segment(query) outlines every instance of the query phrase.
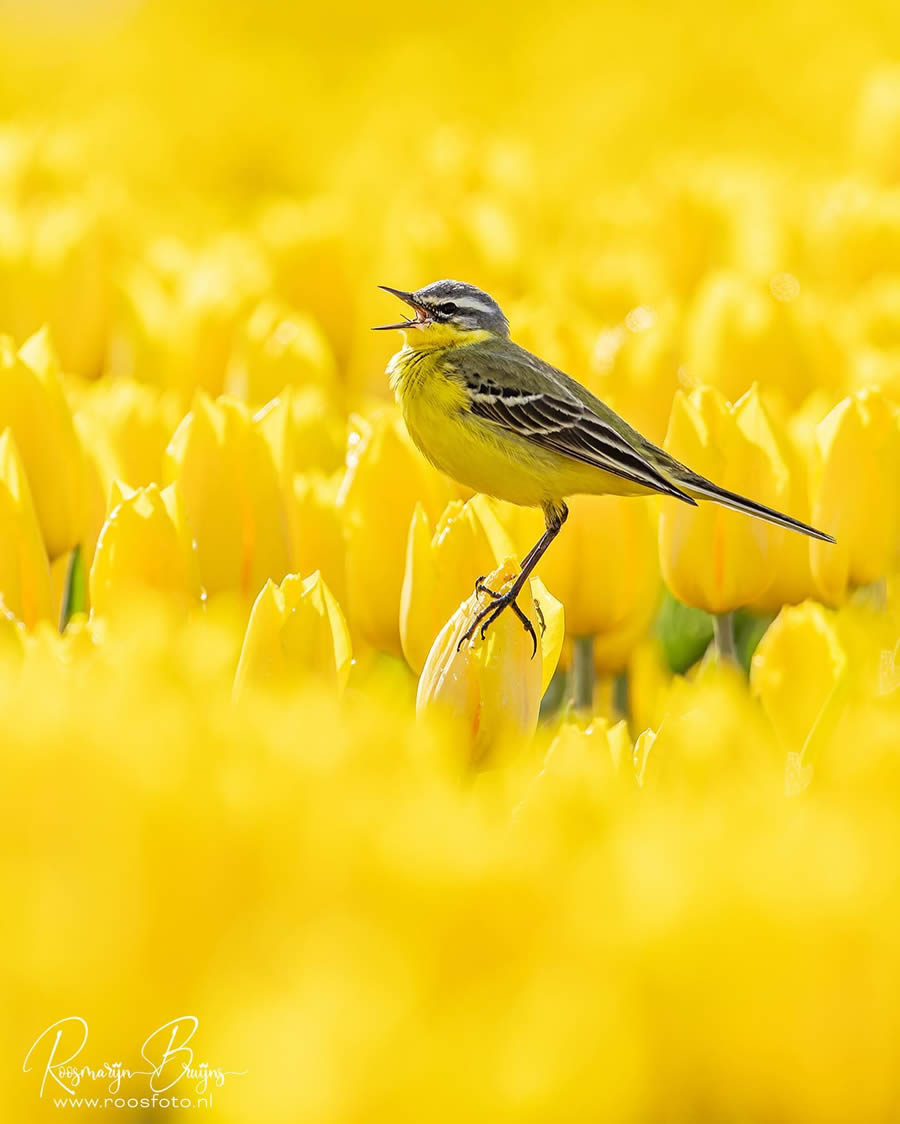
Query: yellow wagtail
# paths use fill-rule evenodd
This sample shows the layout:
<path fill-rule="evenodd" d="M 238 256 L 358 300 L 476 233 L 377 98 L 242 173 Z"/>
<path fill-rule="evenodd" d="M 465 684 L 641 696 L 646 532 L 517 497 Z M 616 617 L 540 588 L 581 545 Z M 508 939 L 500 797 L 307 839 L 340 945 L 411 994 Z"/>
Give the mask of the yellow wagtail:
<path fill-rule="evenodd" d="M 515 599 L 568 516 L 564 497 L 577 493 L 635 495 L 663 493 L 695 506 L 697 499 L 706 499 L 824 541 L 835 542 L 831 536 L 788 516 L 714 484 L 651 443 L 578 382 L 511 341 L 507 319 L 492 296 L 472 285 L 444 279 L 412 292 L 379 286 L 411 306 L 416 316 L 376 329 L 404 331 L 404 346 L 387 365 L 391 383 L 413 441 L 434 466 L 471 489 L 521 505 L 542 507 L 547 529 L 522 561 L 519 576 L 507 592 L 501 595 L 487 588 L 480 577 L 474 587 L 491 598 L 462 639 L 468 640 L 480 624 L 481 635 L 509 604 L 530 633 L 536 651 L 538 638 Z"/>

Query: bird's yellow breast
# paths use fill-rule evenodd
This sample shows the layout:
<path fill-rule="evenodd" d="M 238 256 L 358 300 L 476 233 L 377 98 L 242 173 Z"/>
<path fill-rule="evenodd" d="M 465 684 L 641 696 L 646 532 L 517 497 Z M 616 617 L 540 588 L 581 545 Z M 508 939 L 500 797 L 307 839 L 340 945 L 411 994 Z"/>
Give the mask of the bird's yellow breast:
<path fill-rule="evenodd" d="M 414 443 L 435 467 L 471 489 L 522 505 L 535 506 L 580 491 L 621 492 L 622 480 L 542 448 L 471 413 L 469 393 L 454 367 L 454 350 L 474 340 L 475 333 L 457 333 L 453 343 L 420 347 L 418 330 L 413 338 L 416 346 L 407 345 L 391 359 L 388 369 L 391 384 Z M 477 333 L 477 338 L 483 339 L 488 333 Z"/>

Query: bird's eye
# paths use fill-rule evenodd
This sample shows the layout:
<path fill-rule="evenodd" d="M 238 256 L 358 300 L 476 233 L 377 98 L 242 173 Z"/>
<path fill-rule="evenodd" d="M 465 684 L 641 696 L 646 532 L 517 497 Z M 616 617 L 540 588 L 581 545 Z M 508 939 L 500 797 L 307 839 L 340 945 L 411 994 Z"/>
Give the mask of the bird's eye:
<path fill-rule="evenodd" d="M 457 312 L 457 305 L 452 302 L 445 302 L 440 307 L 442 313 L 446 315 L 451 315 Z"/>

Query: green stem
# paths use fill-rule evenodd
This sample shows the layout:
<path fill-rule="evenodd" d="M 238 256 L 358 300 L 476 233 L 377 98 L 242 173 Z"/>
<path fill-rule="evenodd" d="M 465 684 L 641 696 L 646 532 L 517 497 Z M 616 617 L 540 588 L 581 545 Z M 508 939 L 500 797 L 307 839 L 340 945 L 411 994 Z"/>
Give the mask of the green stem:
<path fill-rule="evenodd" d="M 620 718 L 629 719 L 629 680 L 627 667 L 615 675 L 613 682 L 613 705 L 615 712 Z"/>
<path fill-rule="evenodd" d="M 594 642 L 592 636 L 575 637 L 573 644 L 572 683 L 572 691 L 575 708 L 580 711 L 591 712 L 593 705 L 594 683 L 594 665 L 593 652 Z"/>
<path fill-rule="evenodd" d="M 734 621 L 734 616 L 732 612 L 713 615 L 713 637 L 716 650 L 720 660 L 737 664 L 738 660 L 735 642 Z"/>
<path fill-rule="evenodd" d="M 81 545 L 77 543 L 70 556 L 60 618 L 60 632 L 64 631 L 72 616 L 77 613 L 86 611 L 86 577 L 82 553 Z"/>
<path fill-rule="evenodd" d="M 549 718 L 565 705 L 566 693 L 566 675 L 564 670 L 558 667 L 549 684 L 540 704 L 540 718 L 545 720 Z"/>

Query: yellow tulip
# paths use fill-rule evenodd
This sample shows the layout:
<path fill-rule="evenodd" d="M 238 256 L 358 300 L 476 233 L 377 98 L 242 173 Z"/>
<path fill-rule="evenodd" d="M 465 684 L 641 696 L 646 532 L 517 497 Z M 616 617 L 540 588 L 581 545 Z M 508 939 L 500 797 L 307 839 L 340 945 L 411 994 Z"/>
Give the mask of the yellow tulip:
<path fill-rule="evenodd" d="M 362 430 L 351 434 L 347 469 L 339 496 L 347 539 L 347 578 L 349 621 L 365 641 L 384 651 L 401 656 L 400 605 L 410 521 L 419 501 L 428 517 L 435 522 L 454 494 L 454 485 L 430 466 L 414 447 L 398 414 L 387 410 L 360 424 Z"/>
<path fill-rule="evenodd" d="M 855 128 L 855 145 L 860 162 L 864 169 L 878 181 L 886 185 L 895 184 L 900 180 L 900 67 L 895 65 L 878 68 L 865 81 L 856 117 Z"/>
<path fill-rule="evenodd" d="M 673 396 L 680 383 L 682 371 L 682 313 L 671 301 L 657 308 L 636 303 L 625 315 L 622 323 L 604 330 L 594 337 L 590 363 L 592 390 L 650 439 L 658 443 L 663 442 Z"/>
<path fill-rule="evenodd" d="M 610 496 L 574 496 L 569 502 L 570 515 L 565 529 L 541 561 L 541 577 L 565 605 L 567 635 L 595 637 L 595 653 L 605 671 L 618 671 L 626 664 L 632 648 L 648 628 L 655 612 L 659 589 L 659 573 L 655 537 L 655 518 L 649 506 L 639 500 Z"/>
<path fill-rule="evenodd" d="M 20 338 L 36 332 L 42 324 L 47 324 L 66 370 L 89 376 L 100 374 L 108 342 L 111 302 L 110 266 L 112 258 L 108 219 L 94 201 L 71 192 L 65 195 L 43 196 L 37 206 L 12 205 L 8 210 L 0 202 L 0 305 L 3 309 L 3 328 Z"/>
<path fill-rule="evenodd" d="M 2 592 L 0 590 L 0 677 L 12 668 L 20 667 L 24 654 L 24 626 L 4 604 Z"/>
<path fill-rule="evenodd" d="M 348 214 L 340 199 L 333 194 L 298 203 L 295 199 L 274 200 L 264 208 L 257 227 L 261 240 L 273 264 L 275 284 L 279 293 L 295 308 L 308 309 L 321 326 L 334 353 L 342 363 L 346 362 L 350 350 L 357 342 L 347 325 L 354 322 L 358 288 L 356 273 L 348 248 L 355 239 L 348 227 Z"/>
<path fill-rule="evenodd" d="M 665 714 L 667 697 L 673 681 L 673 676 L 667 663 L 659 639 L 652 634 L 637 645 L 629 662 L 628 675 L 628 708 L 635 729 L 640 730 L 650 727 L 658 728 Z"/>
<path fill-rule="evenodd" d="M 892 274 L 877 276 L 859 288 L 846 312 L 846 326 L 851 340 L 852 374 L 851 385 L 860 388 L 877 386 L 896 402 L 900 397 L 900 279 Z"/>
<path fill-rule="evenodd" d="M 417 504 L 410 526 L 400 606 L 400 631 L 403 653 L 414 672 L 420 673 L 436 636 L 453 612 L 472 592 L 475 579 L 496 568 L 499 562 L 514 551 L 511 540 L 484 497 L 476 496 L 466 502 L 452 500 L 433 529 L 422 504 Z"/>
<path fill-rule="evenodd" d="M 638 783 L 643 787 L 661 786 L 666 789 L 697 792 L 726 783 L 750 789 L 760 782 L 767 793 L 783 765 L 768 734 L 764 719 L 748 693 L 742 671 L 731 663 L 708 659 L 700 663 L 689 679 L 674 678 L 666 698 L 665 713 L 657 729 L 643 731 L 635 741 L 634 764 Z"/>
<path fill-rule="evenodd" d="M 810 561 L 810 540 L 804 535 L 788 532 L 781 537 L 781 548 L 773 567 L 773 580 L 761 595 L 747 604 L 749 608 L 762 612 L 777 612 L 783 605 L 799 603 L 815 594 Z M 787 478 L 782 493 L 783 509 L 807 523 L 814 523 L 811 510 L 809 490 L 808 455 L 777 418 L 767 414 L 768 425 L 787 470 Z"/>
<path fill-rule="evenodd" d="M 708 502 L 695 507 L 675 501 L 663 500 L 659 528 L 659 552 L 664 581 L 680 601 L 719 615 L 759 599 L 771 584 L 786 531 Z M 733 407 L 713 388 L 701 388 L 688 395 L 676 393 L 665 443 L 666 450 L 718 484 L 783 511 L 790 477 L 765 411 L 754 387 Z"/>
<path fill-rule="evenodd" d="M 74 420 L 77 433 L 83 449 L 81 490 L 82 512 L 82 528 L 80 539 L 83 560 L 86 566 L 90 566 L 99 534 L 107 514 L 107 502 L 112 485 L 118 478 L 113 470 L 117 461 L 103 437 L 103 432 L 96 420 L 82 413 L 76 413 Z"/>
<path fill-rule="evenodd" d="M 452 615 L 434 641 L 419 680 L 416 703 L 418 715 L 436 715 L 452 722 L 464 743 L 466 764 L 481 765 L 497 758 L 532 735 L 536 727 L 544 682 L 550 679 L 558 661 L 562 638 L 562 609 L 558 601 L 537 595 L 547 630 L 543 637 L 532 591 L 526 586 L 519 595 L 518 604 L 534 628 L 539 641 L 537 657 L 532 658 L 532 639 L 511 609 L 505 610 L 489 628 L 483 641 L 478 632 L 460 647 L 461 639 L 484 602 L 483 596 L 473 593 Z M 518 564 L 511 558 L 486 578 L 487 585 L 497 593 L 509 588 L 518 575 Z"/>
<path fill-rule="evenodd" d="M 292 480 L 295 473 L 313 470 L 330 473 L 343 465 L 346 442 L 346 421 L 342 414 L 338 412 L 329 396 L 319 387 L 297 388 L 288 386 L 254 415 L 254 421 L 269 443 L 277 466 L 286 482 Z"/>
<path fill-rule="evenodd" d="M 900 250 L 900 195 L 895 187 L 880 189 L 872 183 L 859 179 L 848 179 L 833 183 L 823 192 L 811 212 L 807 237 L 811 253 L 811 271 L 825 283 L 852 297 L 866 281 L 881 274 L 894 274 Z"/>
<path fill-rule="evenodd" d="M 618 795 L 620 791 L 617 781 L 634 788 L 633 748 L 624 720 L 612 726 L 605 718 L 595 718 L 585 727 L 569 719 L 562 725 L 548 748 L 540 770 L 515 813 L 517 821 L 530 821 L 535 814 L 543 813 L 559 819 L 560 825 L 568 836 L 577 828 L 580 822 L 595 832 L 598 827 L 594 817 L 603 812 L 611 797 Z"/>
<path fill-rule="evenodd" d="M 122 285 L 124 329 L 116 350 L 125 373 L 178 390 L 182 401 L 189 401 L 198 387 L 213 395 L 220 394 L 240 324 L 262 297 L 270 281 L 268 270 L 257 245 L 244 236 L 226 235 L 196 254 L 173 239 L 162 239 L 151 245 L 146 260 L 133 268 Z"/>
<path fill-rule="evenodd" d="M 319 326 L 309 317 L 270 301 L 265 301 L 255 310 L 240 333 L 225 378 L 225 392 L 258 407 L 282 393 L 286 386 L 301 389 L 315 387 L 333 397 L 338 391 L 336 362 L 330 346 Z"/>
<path fill-rule="evenodd" d="M 667 169 L 662 206 L 659 210 L 657 244 L 667 263 L 671 282 L 676 292 L 683 296 L 691 293 L 713 267 L 725 265 L 753 277 L 772 276 L 784 254 L 782 226 L 775 211 L 775 202 L 770 184 L 756 169 L 753 175 L 738 167 L 733 169 L 717 161 L 693 161 Z"/>
<path fill-rule="evenodd" d="M 822 740 L 830 731 L 841 700 L 841 687 L 847 673 L 847 659 L 830 613 L 815 603 L 806 602 L 801 605 L 784 608 L 768 629 L 756 649 L 751 664 L 750 683 L 773 727 L 780 743 L 786 751 L 802 754 L 812 739 Z"/>
<path fill-rule="evenodd" d="M 64 395 L 57 361 L 46 331 L 42 330 L 28 340 L 16 354 L 11 340 L 0 336 L 0 430 L 11 427 L 28 479 L 31 493 L 49 558 L 53 559 L 69 550 L 79 541 L 82 525 L 80 486 L 82 469 L 82 452 L 70 409 Z"/>
<path fill-rule="evenodd" d="M 541 509 L 525 507 L 502 501 L 486 498 L 486 502 L 496 516 L 512 541 L 516 554 L 523 558 L 545 531 L 545 521 Z M 535 571 L 540 573 L 543 564 L 547 557 L 546 553 Z M 557 539 L 554 546 L 560 541 Z"/>
<path fill-rule="evenodd" d="M 279 396 L 254 415 L 253 423 L 269 445 L 281 482 L 290 536 L 291 571 L 301 573 L 320 570 L 329 587 L 343 604 L 346 589 L 344 533 L 337 498 L 346 441 L 346 422 L 320 388 L 312 387 L 302 390 L 287 386 Z"/>
<path fill-rule="evenodd" d="M 288 514 L 291 531 L 291 553 L 294 569 L 302 574 L 317 568 L 340 604 L 344 604 L 346 585 L 346 552 L 341 512 L 337 503 L 340 474 L 328 477 L 316 472 L 294 474 L 288 501 Z"/>
<path fill-rule="evenodd" d="M 792 274 L 780 272 L 765 280 L 754 280 L 739 273 L 722 270 L 708 275 L 701 284 L 685 323 L 684 363 L 687 377 L 694 384 L 716 386 L 729 400 L 736 400 L 758 379 L 788 404 L 795 407 L 813 388 L 838 384 L 844 375 L 844 362 L 831 323 L 821 307 Z"/>
<path fill-rule="evenodd" d="M 896 565 L 900 527 L 900 494 L 896 485 L 900 475 L 900 429 L 897 409 L 876 391 L 863 391 L 839 403 L 817 427 L 810 476 L 813 522 L 837 538 L 836 546 L 815 542 L 810 544 L 811 573 L 820 598 L 830 604 L 837 605 L 846 597 L 849 587 L 871 583 L 887 575 Z"/>
<path fill-rule="evenodd" d="M 99 459 L 103 469 L 106 490 L 115 479 L 123 481 L 135 489 L 161 480 L 165 449 L 182 415 L 176 396 L 157 387 L 122 378 L 111 380 L 102 379 L 89 385 L 77 398 L 75 412 L 76 426 L 86 425 L 92 434 L 91 445 L 99 445 Z"/>
<path fill-rule="evenodd" d="M 199 600 L 200 592 L 196 554 L 186 522 L 183 503 L 175 484 L 160 490 L 156 483 L 134 491 L 123 484 L 114 484 L 111 490 L 110 511 L 101 531 L 89 576 L 89 585 L 92 610 L 97 614 L 108 615 L 127 603 L 143 588 L 175 595 L 187 604 Z"/>
<path fill-rule="evenodd" d="M 268 579 L 279 581 L 290 571 L 290 529 L 278 475 L 269 445 L 252 421 L 246 406 L 224 397 L 212 402 L 203 392 L 196 393 L 192 409 L 179 426 L 167 449 L 165 472 L 168 480 L 176 482 L 184 501 L 188 522 L 196 542 L 201 583 L 210 595 L 232 590 L 253 598 Z"/>
<path fill-rule="evenodd" d="M 252 607 L 235 679 L 234 689 L 236 696 L 249 684 L 276 686 L 292 685 L 312 677 L 345 686 L 351 667 L 351 649 L 349 632 L 339 605 L 319 573 L 315 573 L 304 579 L 294 574 L 286 576 L 279 586 L 268 580 Z"/>
<path fill-rule="evenodd" d="M 23 463 L 19 455 L 12 431 L 7 428 L 0 433 L 0 603 L 29 629 L 52 614 L 52 599 L 49 564 Z"/>

